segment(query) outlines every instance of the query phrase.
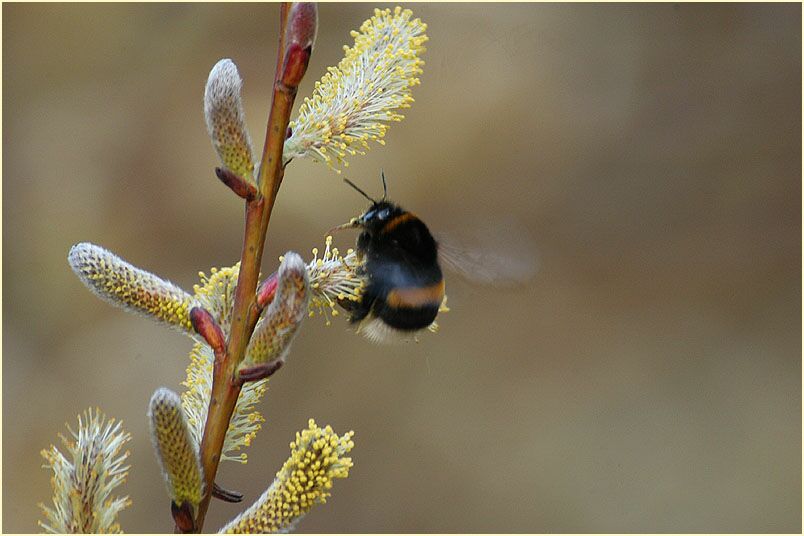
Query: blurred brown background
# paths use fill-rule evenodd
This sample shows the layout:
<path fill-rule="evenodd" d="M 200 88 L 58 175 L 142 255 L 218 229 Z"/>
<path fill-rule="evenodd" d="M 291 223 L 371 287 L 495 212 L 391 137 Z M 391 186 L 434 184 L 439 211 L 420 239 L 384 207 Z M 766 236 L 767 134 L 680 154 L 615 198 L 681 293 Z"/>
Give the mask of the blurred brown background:
<path fill-rule="evenodd" d="M 342 322 L 309 321 L 297 340 L 289 364 L 272 382 L 262 407 L 268 421 L 251 448 L 249 465 L 224 464 L 219 482 L 254 497 L 266 487 L 288 453 L 288 442 L 310 417 L 356 433 L 353 476 L 336 484 L 331 502 L 314 510 L 298 527 L 302 532 L 782 531 L 801 531 L 801 55 L 801 8 L 797 5 L 432 5 L 410 6 L 429 25 L 425 72 L 406 120 L 389 130 L 388 145 L 351 160 L 348 176 L 375 193 L 384 166 L 393 198 L 418 212 L 434 229 L 465 231 L 517 221 L 528 231 L 520 239 L 538 248 L 541 270 L 524 289 L 498 290 L 447 280 L 452 312 L 442 317 L 440 335 L 424 335 L 419 345 L 380 347 L 354 336 Z M 80 411 L 96 404 L 131 430 L 132 473 L 124 489 L 135 502 L 120 518 L 126 531 L 171 531 L 169 508 L 146 432 L 145 408 L 152 392 L 163 384 L 179 391 L 191 343 L 178 334 L 104 304 L 82 287 L 65 262 L 68 248 L 77 241 L 93 241 L 189 289 L 201 271 L 239 259 L 243 206 L 211 174 L 216 161 L 202 121 L 202 95 L 208 71 L 220 57 L 233 57 L 245 80 L 246 112 L 256 146 L 261 148 L 275 56 L 276 5 L 4 5 L 3 9 L 3 530 L 37 531 L 37 502 L 50 500 L 49 476 L 39 455 Z M 365 202 L 322 165 L 300 160 L 289 167 L 269 231 L 264 270 L 271 272 L 280 253 L 321 245 L 323 232 L 363 210 Z M 373 8 L 372 4 L 321 5 L 318 43 L 300 97 L 309 94 L 315 80 L 341 57 L 341 47 Z M 214 502 L 206 529 L 216 530 L 242 507 Z"/>

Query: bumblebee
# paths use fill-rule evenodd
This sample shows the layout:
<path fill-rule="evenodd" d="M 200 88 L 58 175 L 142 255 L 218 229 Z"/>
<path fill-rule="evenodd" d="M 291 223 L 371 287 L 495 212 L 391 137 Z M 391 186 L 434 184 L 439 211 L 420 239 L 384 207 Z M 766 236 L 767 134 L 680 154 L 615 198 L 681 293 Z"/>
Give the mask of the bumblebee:
<path fill-rule="evenodd" d="M 445 283 L 439 262 L 438 245 L 425 223 L 415 215 L 396 204 L 386 200 L 387 190 L 384 172 L 382 176 L 384 193 L 382 200 L 375 201 L 348 179 L 343 179 L 372 203 L 364 213 L 332 231 L 350 228 L 362 229 L 355 247 L 367 285 L 359 301 L 348 304 L 351 322 L 358 325 L 358 332 L 377 342 L 412 338 L 415 333 L 432 325 L 445 296 Z"/>

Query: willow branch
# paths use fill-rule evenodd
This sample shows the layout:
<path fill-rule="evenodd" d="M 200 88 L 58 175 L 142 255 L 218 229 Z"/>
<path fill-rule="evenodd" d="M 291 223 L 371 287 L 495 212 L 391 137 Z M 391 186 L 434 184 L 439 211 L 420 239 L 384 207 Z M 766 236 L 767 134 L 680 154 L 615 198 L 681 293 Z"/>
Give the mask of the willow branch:
<path fill-rule="evenodd" d="M 265 165 L 261 165 L 258 184 L 270 183 L 271 189 L 260 188 L 259 196 L 245 202 L 245 228 L 238 280 L 232 314 L 232 324 L 224 358 L 220 362 L 216 361 L 213 371 L 213 383 L 207 417 L 200 452 L 205 481 L 205 493 L 199 506 L 195 526 L 198 532 L 202 531 L 212 492 L 227 429 L 241 389 L 241 384 L 235 377 L 236 366 L 242 360 L 248 340 L 249 313 L 254 299 L 265 240 L 265 236 L 277 190 L 274 185 L 282 182 L 276 171 L 268 175 Z M 284 55 L 284 32 L 288 10 L 288 4 L 283 2 L 280 13 L 280 27 L 278 47 L 279 62 Z M 269 117 L 276 118 L 278 108 L 287 110 L 285 122 L 289 122 L 289 108 L 278 105 L 276 92 L 274 90 Z M 266 139 L 263 161 L 271 140 Z"/>

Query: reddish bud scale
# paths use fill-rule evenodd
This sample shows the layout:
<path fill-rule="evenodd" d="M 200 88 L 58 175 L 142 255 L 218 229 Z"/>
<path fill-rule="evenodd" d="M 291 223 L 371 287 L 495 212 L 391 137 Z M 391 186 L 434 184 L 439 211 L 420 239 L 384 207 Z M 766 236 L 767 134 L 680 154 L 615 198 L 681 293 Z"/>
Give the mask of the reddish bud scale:
<path fill-rule="evenodd" d="M 306 2 L 298 2 L 291 5 L 288 15 L 285 37 L 285 52 L 279 82 L 289 89 L 296 90 L 306 71 L 316 36 L 318 23 L 318 12 L 316 3 Z"/>
<path fill-rule="evenodd" d="M 286 45 L 295 44 L 299 45 L 303 48 L 312 48 L 316 38 L 318 23 L 318 13 L 317 4 L 313 2 L 293 2 L 288 15 L 285 37 Z"/>
<path fill-rule="evenodd" d="M 244 199 L 251 200 L 255 198 L 257 194 L 256 187 L 235 173 L 225 168 L 216 167 L 215 170 L 216 175 L 220 181 L 232 190 L 235 194 Z"/>
<path fill-rule="evenodd" d="M 171 512 L 177 529 L 183 533 L 189 533 L 194 532 L 195 528 L 191 505 L 185 501 L 182 505 L 178 506 L 175 502 L 171 502 Z"/>
<path fill-rule="evenodd" d="M 278 285 L 278 277 L 276 271 L 263 281 L 263 282 L 260 286 L 257 293 L 257 303 L 259 308 L 262 309 L 271 303 L 275 296 Z"/>
<path fill-rule="evenodd" d="M 271 376 L 281 368 L 284 363 L 281 359 L 275 359 L 267 363 L 241 368 L 238 373 L 238 376 L 241 382 L 246 382 L 257 381 Z"/>
<path fill-rule="evenodd" d="M 288 46 L 284 61 L 280 81 L 285 86 L 294 90 L 298 87 L 306 71 L 310 57 L 311 47 L 303 48 L 295 43 Z"/>
<path fill-rule="evenodd" d="M 197 333 L 203 337 L 215 353 L 216 357 L 223 354 L 225 350 L 225 336 L 212 315 L 207 311 L 201 307 L 193 307 L 190 312 L 190 317 L 193 327 Z"/>
<path fill-rule="evenodd" d="M 243 498 L 243 494 L 239 492 L 223 488 L 216 483 L 213 483 L 213 487 L 212 496 L 216 498 L 225 502 L 233 503 L 237 503 L 241 502 Z"/>

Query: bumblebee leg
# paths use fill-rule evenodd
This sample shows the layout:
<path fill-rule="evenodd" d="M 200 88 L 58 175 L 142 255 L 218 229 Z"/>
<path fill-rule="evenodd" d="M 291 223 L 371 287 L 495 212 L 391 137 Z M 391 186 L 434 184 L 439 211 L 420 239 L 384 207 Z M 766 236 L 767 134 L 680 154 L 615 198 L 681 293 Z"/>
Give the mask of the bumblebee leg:
<path fill-rule="evenodd" d="M 371 305 L 366 306 L 363 302 L 355 307 L 352 311 L 349 319 L 350 323 L 357 323 L 361 321 L 367 317 L 371 309 Z"/>
<path fill-rule="evenodd" d="M 359 302 L 353 303 L 350 309 L 350 322 L 354 324 L 359 322 L 366 318 L 372 309 L 377 298 L 376 292 L 372 285 L 369 285 Z"/>
<path fill-rule="evenodd" d="M 362 260 L 364 254 L 367 250 L 369 246 L 371 239 L 371 235 L 367 231 L 363 231 L 358 237 L 355 248 L 357 255 L 359 260 L 363 261 Z"/>

